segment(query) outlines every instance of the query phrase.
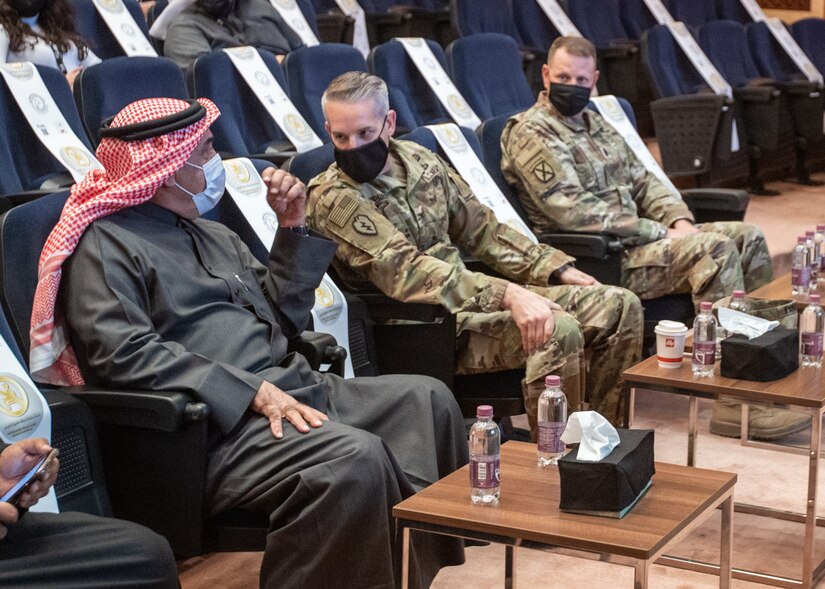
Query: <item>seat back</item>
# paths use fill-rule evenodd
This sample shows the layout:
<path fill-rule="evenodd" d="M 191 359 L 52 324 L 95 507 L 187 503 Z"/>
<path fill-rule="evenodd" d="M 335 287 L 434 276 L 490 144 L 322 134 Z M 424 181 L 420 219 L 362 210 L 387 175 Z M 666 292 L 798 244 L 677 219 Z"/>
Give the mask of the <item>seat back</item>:
<path fill-rule="evenodd" d="M 398 138 L 400 139 L 414 142 L 424 147 L 437 154 L 449 162 L 449 156 L 442 148 L 435 135 L 428 127 L 420 127 Z M 459 127 L 465 139 L 475 153 L 477 157 L 482 158 L 482 152 L 480 143 L 478 138 L 474 132 L 464 127 Z"/>
<path fill-rule="evenodd" d="M 514 20 L 518 34 L 524 45 L 541 49 L 546 52 L 554 41 L 560 34 L 548 17 L 535 0 L 511 0 Z"/>
<path fill-rule="evenodd" d="M 750 79 L 760 78 L 760 74 L 750 54 L 745 28 L 740 22 L 726 20 L 716 20 L 698 28 L 698 42 L 707 56 L 726 81 L 734 87 L 745 87 Z"/>
<path fill-rule="evenodd" d="M 450 75 L 457 88 L 476 114 L 483 120 L 502 114 L 529 107 L 535 99 L 521 68 L 521 56 L 516 42 L 510 37 L 496 33 L 483 33 L 460 38 L 451 43 L 446 52 Z M 493 63 L 497 67 L 489 67 Z"/>
<path fill-rule="evenodd" d="M 481 158 L 487 170 L 509 202 L 513 206 L 524 222 L 529 224 L 528 216 L 522 204 L 515 191 L 506 181 L 501 170 L 502 151 L 501 146 L 501 136 L 507 119 L 521 111 L 516 111 L 511 113 L 500 115 L 487 120 L 477 129 L 477 134 L 481 148 L 482 154 Z"/>
<path fill-rule="evenodd" d="M 184 99 L 189 98 L 185 80 L 182 72 L 176 64 L 167 58 L 143 57 L 116 57 L 81 71 L 75 82 L 74 96 L 86 133 L 96 146 L 100 140 L 98 133 L 102 121 L 118 113 L 123 107 L 139 99 L 161 97 Z"/>
<path fill-rule="evenodd" d="M 752 22 L 752 20 L 748 12 L 741 4 L 740 0 L 716 0 L 717 10 L 717 16 L 719 19 L 732 20 L 745 24 Z"/>
<path fill-rule="evenodd" d="M 694 94 L 699 90 L 707 87 L 699 74 L 680 48 L 667 27 L 663 25 L 655 25 L 642 34 L 642 54 L 655 94 L 659 97 L 667 97 Z"/>
<path fill-rule="evenodd" d="M 825 45 L 822 41 L 825 37 L 825 19 L 819 18 L 806 18 L 793 23 L 790 28 L 793 36 L 799 45 L 820 72 L 825 72 Z"/>
<path fill-rule="evenodd" d="M 75 11 L 75 27 L 77 31 L 88 43 L 93 52 L 102 59 L 127 55 L 96 8 L 92 0 L 71 0 Z M 149 38 L 147 22 L 139 3 L 135 0 L 123 0 L 125 6 L 137 25 L 140 31 L 145 37 Z"/>
<path fill-rule="evenodd" d="M 748 44 L 749 52 L 760 76 L 774 79 L 781 82 L 785 82 L 795 78 L 802 79 L 802 74 L 792 60 L 771 33 L 766 23 L 762 22 L 752 22 L 746 26 L 746 36 Z"/>
<path fill-rule="evenodd" d="M 38 265 L 40 254 L 48 236 L 59 218 L 69 192 L 62 191 L 13 208 L 0 218 L 0 294 L 14 340 L 22 352 L 24 358 L 28 358 L 30 349 L 29 332 L 34 293 L 37 282 Z"/>
<path fill-rule="evenodd" d="M 629 38 L 636 40 L 641 40 L 643 33 L 658 23 L 642 0 L 619 0 L 620 14 L 625 30 Z"/>
<path fill-rule="evenodd" d="M 287 138 L 252 91 L 227 54 L 222 50 L 198 57 L 194 62 L 189 77 L 189 88 L 192 96 L 210 98 L 221 111 L 221 116 L 211 125 L 215 150 L 237 156 L 264 153 L 273 142 L 288 142 Z M 287 87 L 286 80 L 281 68 L 274 55 L 266 50 L 257 50 L 278 84 L 286 91 Z"/>
<path fill-rule="evenodd" d="M 629 36 L 622 21 L 619 0 L 568 0 L 568 13 L 571 19 L 584 37 L 592 41 L 597 48 L 609 47 L 615 40 L 628 40 Z"/>
<path fill-rule="evenodd" d="M 514 21 L 511 0 L 451 0 L 450 5 L 452 23 L 457 35 L 461 37 L 481 33 L 499 33 L 513 37 L 521 44 L 521 40 Z"/>
<path fill-rule="evenodd" d="M 313 47 L 306 47 L 290 52 L 283 62 L 284 73 L 288 84 L 288 96 L 313 130 L 323 141 L 328 142 L 329 138 L 324 127 L 324 117 L 321 105 L 321 97 L 331 81 L 341 74 L 351 71 L 367 71 L 367 65 L 361 53 L 349 44 L 326 43 Z"/>
<path fill-rule="evenodd" d="M 58 186 L 67 186 L 73 182 L 68 171 L 48 150 L 40 141 L 23 115 L 7 86 L 0 81 L 0 104 L 2 108 L 0 119 L 0 166 L 3 172 L 0 176 L 0 192 L 6 194 L 28 190 L 39 189 L 44 182 L 51 181 Z M 70 89 L 63 74 L 55 68 L 36 66 L 45 85 L 71 129 L 88 149 L 92 149 L 82 126 Z"/>
<path fill-rule="evenodd" d="M 675 20 L 682 22 L 689 26 L 698 27 L 715 20 L 718 18 L 715 0 L 666 0 L 665 4 L 668 10 Z"/>
<path fill-rule="evenodd" d="M 411 130 L 424 125 L 451 121 L 450 117 L 413 62 L 408 56 L 402 44 L 395 39 L 371 49 L 368 62 L 370 70 L 387 82 L 390 107 L 397 112 L 396 124 L 402 132 Z M 447 71 L 446 59 L 442 48 L 435 41 L 427 40 L 428 45 L 442 68 Z"/>

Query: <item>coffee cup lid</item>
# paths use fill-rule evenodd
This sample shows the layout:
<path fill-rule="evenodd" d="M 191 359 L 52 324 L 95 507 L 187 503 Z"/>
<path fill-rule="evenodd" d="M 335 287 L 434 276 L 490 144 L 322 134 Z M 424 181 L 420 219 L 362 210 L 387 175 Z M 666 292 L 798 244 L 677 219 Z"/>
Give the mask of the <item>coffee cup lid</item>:
<path fill-rule="evenodd" d="M 661 320 L 657 325 L 654 331 L 657 333 L 676 334 L 680 334 L 687 331 L 687 326 L 682 322 L 667 320 Z"/>

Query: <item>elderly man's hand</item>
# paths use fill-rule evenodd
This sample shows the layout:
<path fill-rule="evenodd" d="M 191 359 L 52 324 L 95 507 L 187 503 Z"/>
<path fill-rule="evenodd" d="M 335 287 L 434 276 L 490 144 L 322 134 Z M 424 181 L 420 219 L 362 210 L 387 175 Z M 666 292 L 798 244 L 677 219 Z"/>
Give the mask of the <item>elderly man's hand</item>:
<path fill-rule="evenodd" d="M 263 415 L 269 419 L 273 436 L 277 439 L 281 439 L 283 435 L 282 419 L 288 419 L 299 432 L 306 433 L 310 431 L 307 421 L 314 428 L 321 427 L 324 420 L 328 420 L 327 415 L 299 402 L 276 386 L 264 380 L 259 388 L 250 406 L 253 411 Z"/>
<path fill-rule="evenodd" d="M 501 305 L 502 309 L 510 310 L 521 333 L 523 348 L 528 355 L 542 346 L 553 334 L 555 327 L 553 310 L 562 310 L 560 306 L 542 296 L 510 282 L 505 291 Z"/>
<path fill-rule="evenodd" d="M 268 188 L 267 193 L 267 201 L 269 205 L 276 214 L 280 226 L 285 227 L 305 225 L 306 193 L 306 187 L 300 180 L 285 171 L 274 168 L 267 168 L 262 172 L 262 177 Z"/>
<path fill-rule="evenodd" d="M 30 438 L 7 447 L 0 456 L 0 494 L 4 494 L 16 484 L 38 461 L 42 457 L 52 449 L 44 438 Z M 17 503 L 20 507 L 29 508 L 45 495 L 56 479 L 59 466 L 59 462 L 56 458 L 41 474 L 30 483 L 26 491 L 21 494 Z"/>

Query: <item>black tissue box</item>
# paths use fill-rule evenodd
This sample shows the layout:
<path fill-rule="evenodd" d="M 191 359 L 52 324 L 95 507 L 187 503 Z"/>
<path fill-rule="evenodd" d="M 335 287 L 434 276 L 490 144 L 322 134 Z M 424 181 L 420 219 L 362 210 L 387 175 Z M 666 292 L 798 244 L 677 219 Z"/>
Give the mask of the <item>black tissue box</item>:
<path fill-rule="evenodd" d="M 560 510 L 565 511 L 619 518 L 623 517 L 650 486 L 654 472 L 654 431 L 643 429 L 617 429 L 621 442 L 609 455 L 599 462 L 580 461 L 576 459 L 579 445 L 574 445 L 572 450 L 559 460 L 560 490 Z"/>
<path fill-rule="evenodd" d="M 725 377 L 764 382 L 782 378 L 798 368 L 798 331 L 780 326 L 764 334 L 750 340 L 744 335 L 736 334 L 722 340 L 721 345 L 721 375 Z"/>

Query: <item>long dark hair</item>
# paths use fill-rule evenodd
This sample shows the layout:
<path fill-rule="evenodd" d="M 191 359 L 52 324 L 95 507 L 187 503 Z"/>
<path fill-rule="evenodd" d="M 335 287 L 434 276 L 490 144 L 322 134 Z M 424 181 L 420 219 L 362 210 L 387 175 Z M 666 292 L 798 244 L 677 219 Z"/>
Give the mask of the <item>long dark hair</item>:
<path fill-rule="evenodd" d="M 16 9 L 11 6 L 8 0 L 0 0 L 0 24 L 5 30 L 9 38 L 9 52 L 22 52 L 27 46 L 34 47 L 33 37 L 40 37 L 63 54 L 70 52 L 72 44 L 77 47 L 78 57 L 82 61 L 88 54 L 88 45 L 77 32 L 74 25 L 74 8 L 69 0 L 47 0 L 39 14 L 38 23 L 43 32 L 37 34 L 22 20 Z"/>

